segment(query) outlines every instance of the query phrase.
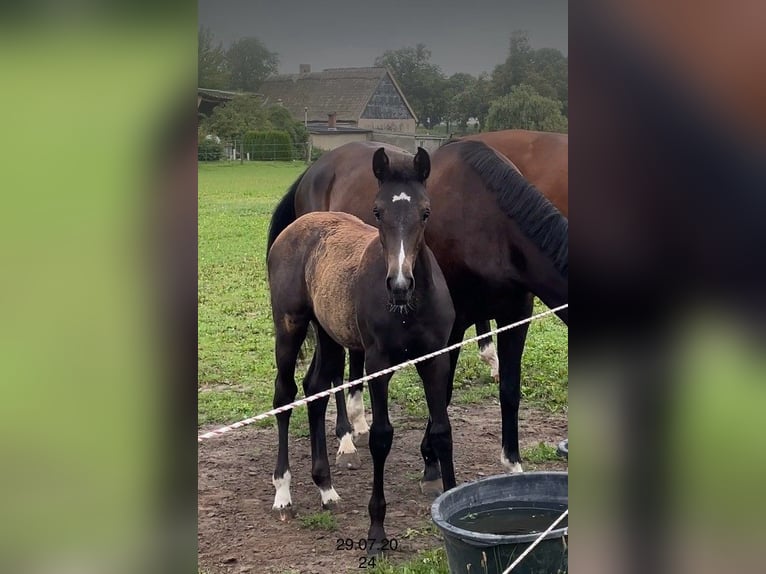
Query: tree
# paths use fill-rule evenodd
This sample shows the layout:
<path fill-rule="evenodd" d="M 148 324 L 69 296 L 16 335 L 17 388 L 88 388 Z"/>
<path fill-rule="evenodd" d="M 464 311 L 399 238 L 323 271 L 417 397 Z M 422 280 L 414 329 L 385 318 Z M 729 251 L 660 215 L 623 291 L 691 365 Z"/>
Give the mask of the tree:
<path fill-rule="evenodd" d="M 513 87 L 525 84 L 532 86 L 541 95 L 562 102 L 564 115 L 568 114 L 568 59 L 558 50 L 550 48 L 532 49 L 529 44 L 527 33 L 523 31 L 516 31 L 511 34 L 508 58 L 504 63 L 496 66 L 492 74 L 492 94 L 497 97 L 509 94 Z"/>
<path fill-rule="evenodd" d="M 487 121 L 488 130 L 513 129 L 522 129 L 555 132 L 568 132 L 568 120 L 561 114 L 562 102 L 540 95 L 533 87 L 526 84 L 512 87 L 510 94 L 496 99 L 490 105 Z"/>
<path fill-rule="evenodd" d="M 215 108 L 211 116 L 203 122 L 202 130 L 203 135 L 214 134 L 225 140 L 239 140 L 246 133 L 254 131 L 261 131 L 276 130 L 288 133 L 293 144 L 305 143 L 308 139 L 308 133 L 302 123 L 294 120 L 286 108 L 279 105 L 265 106 L 263 98 L 253 95 L 238 95 L 228 102 Z"/>
<path fill-rule="evenodd" d="M 235 96 L 231 101 L 216 107 L 210 117 L 204 121 L 204 127 L 208 133 L 216 135 L 225 140 L 235 140 L 241 138 L 245 132 L 261 129 L 267 126 L 268 118 L 268 113 L 264 106 L 263 99 L 257 96 L 249 95 Z"/>
<path fill-rule="evenodd" d="M 228 87 L 228 70 L 226 60 L 225 53 L 220 42 L 214 46 L 214 38 L 212 33 L 208 28 L 200 27 L 198 35 L 198 87 L 216 89 L 224 89 Z"/>
<path fill-rule="evenodd" d="M 301 144 L 308 141 L 308 132 L 302 122 L 295 121 L 292 116 L 286 108 L 280 105 L 275 105 L 268 108 L 268 122 L 271 129 L 287 132 L 289 134 L 293 144 Z"/>
<path fill-rule="evenodd" d="M 446 81 L 440 68 L 430 62 L 431 53 L 423 43 L 413 47 L 407 47 L 396 50 L 390 50 L 375 59 L 375 66 L 386 66 L 391 69 L 397 81 L 418 118 L 419 123 L 429 128 L 443 120 L 448 113 L 448 103 L 444 95 Z"/>
<path fill-rule="evenodd" d="M 230 73 L 230 88 L 232 89 L 250 92 L 256 92 L 262 81 L 268 76 L 276 72 L 278 64 L 278 54 L 269 51 L 256 37 L 243 38 L 232 44 L 226 53 L 226 60 Z"/>

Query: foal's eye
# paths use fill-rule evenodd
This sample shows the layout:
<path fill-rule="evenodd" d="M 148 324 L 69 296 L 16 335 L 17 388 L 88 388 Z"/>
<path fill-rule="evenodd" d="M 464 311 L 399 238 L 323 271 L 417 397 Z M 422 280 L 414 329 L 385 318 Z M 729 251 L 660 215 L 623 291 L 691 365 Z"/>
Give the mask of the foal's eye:
<path fill-rule="evenodd" d="M 426 222 L 428 219 L 430 215 L 430 210 L 427 210 L 423 212 L 422 217 L 423 222 Z"/>
<path fill-rule="evenodd" d="M 378 209 L 374 207 L 373 212 L 374 216 L 376 220 L 376 221 L 380 221 L 380 213 Z"/>

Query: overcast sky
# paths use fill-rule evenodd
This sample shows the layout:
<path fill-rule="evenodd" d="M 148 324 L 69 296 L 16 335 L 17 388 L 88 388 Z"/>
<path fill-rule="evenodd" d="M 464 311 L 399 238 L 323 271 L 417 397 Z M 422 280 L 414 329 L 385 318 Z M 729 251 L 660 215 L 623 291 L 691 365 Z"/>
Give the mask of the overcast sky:
<path fill-rule="evenodd" d="M 199 24 L 211 29 L 216 39 L 226 46 L 241 37 L 254 36 L 260 39 L 268 49 L 279 54 L 280 73 L 297 73 L 301 63 L 311 64 L 312 72 L 332 67 L 372 66 L 375 58 L 385 51 L 423 43 L 432 53 L 431 61 L 440 66 L 446 75 L 464 71 L 476 75 L 483 71 L 490 71 L 507 57 L 510 33 L 516 29 L 528 30 L 532 48 L 553 47 L 568 55 L 568 6 L 566 0 L 376 0 L 199 0 Z"/>

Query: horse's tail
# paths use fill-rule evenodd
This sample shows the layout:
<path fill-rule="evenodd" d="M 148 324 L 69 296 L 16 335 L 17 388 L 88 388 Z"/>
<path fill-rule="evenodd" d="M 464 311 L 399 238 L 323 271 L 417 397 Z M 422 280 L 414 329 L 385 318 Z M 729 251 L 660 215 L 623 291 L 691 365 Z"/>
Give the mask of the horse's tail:
<path fill-rule="evenodd" d="M 280 201 L 273 213 L 269 227 L 267 243 L 267 257 L 274 242 L 280 233 L 291 223 L 297 219 L 295 208 L 295 198 L 299 184 L 300 184 L 306 172 L 305 170 L 290 187 L 285 195 Z"/>

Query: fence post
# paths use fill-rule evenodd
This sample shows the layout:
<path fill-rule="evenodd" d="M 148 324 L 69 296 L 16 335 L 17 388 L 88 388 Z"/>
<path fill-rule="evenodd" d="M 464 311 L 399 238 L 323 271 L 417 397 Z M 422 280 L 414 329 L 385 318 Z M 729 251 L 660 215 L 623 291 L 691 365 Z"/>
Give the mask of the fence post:
<path fill-rule="evenodd" d="M 306 145 L 307 152 L 306 157 L 306 163 L 307 165 L 311 163 L 311 158 L 313 150 L 313 147 L 311 139 L 309 139 Z"/>

